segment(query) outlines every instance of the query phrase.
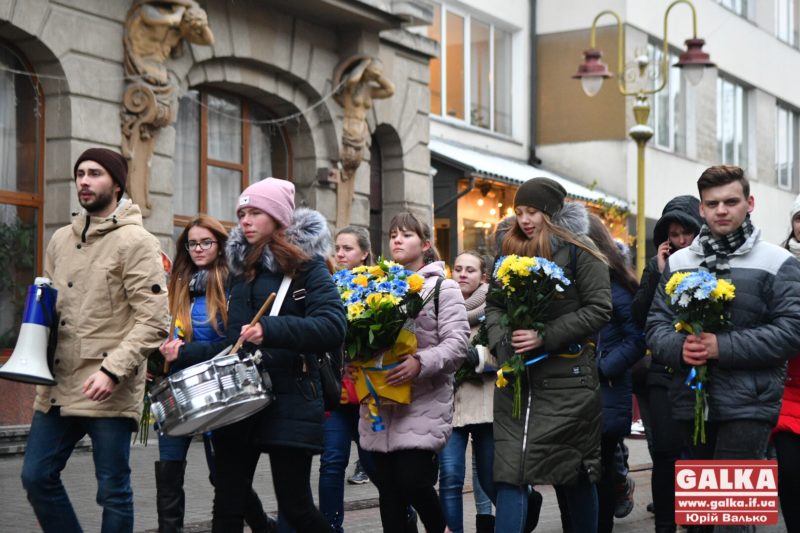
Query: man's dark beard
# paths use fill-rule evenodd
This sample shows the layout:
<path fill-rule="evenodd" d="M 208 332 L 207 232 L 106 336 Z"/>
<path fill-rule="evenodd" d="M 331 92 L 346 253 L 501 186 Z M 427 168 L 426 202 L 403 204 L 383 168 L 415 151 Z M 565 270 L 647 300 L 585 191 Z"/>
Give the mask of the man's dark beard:
<path fill-rule="evenodd" d="M 108 194 L 96 194 L 94 200 L 84 203 L 79 199 L 81 205 L 89 214 L 93 214 L 101 212 L 108 208 L 114 200 L 114 193 L 112 192 Z"/>

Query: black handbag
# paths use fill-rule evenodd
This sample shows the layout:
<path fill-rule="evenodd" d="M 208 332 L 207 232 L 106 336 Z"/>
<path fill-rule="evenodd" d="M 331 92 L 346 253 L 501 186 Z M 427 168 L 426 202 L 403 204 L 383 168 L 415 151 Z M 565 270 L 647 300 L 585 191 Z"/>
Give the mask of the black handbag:
<path fill-rule="evenodd" d="M 317 358 L 324 405 L 325 411 L 331 411 L 337 409 L 340 404 L 342 388 L 343 360 L 341 353 L 337 354 L 329 352 L 317 354 Z"/>

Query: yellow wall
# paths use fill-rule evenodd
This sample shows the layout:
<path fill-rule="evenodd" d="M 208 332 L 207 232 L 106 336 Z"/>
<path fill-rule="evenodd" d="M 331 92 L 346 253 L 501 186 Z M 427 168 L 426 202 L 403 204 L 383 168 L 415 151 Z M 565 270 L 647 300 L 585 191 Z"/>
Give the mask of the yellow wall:
<path fill-rule="evenodd" d="M 586 30 L 543 35 L 538 37 L 538 69 L 536 79 L 538 83 L 537 120 L 537 144 L 547 144 L 593 140 L 625 139 L 625 98 L 617 91 L 615 78 L 607 79 L 599 93 L 591 98 L 584 93 L 579 80 L 570 78 L 577 72 L 578 67 L 583 61 L 583 51 L 589 47 L 590 32 Z M 597 32 L 597 46 L 603 53 L 603 59 L 612 73 L 616 75 L 617 59 L 616 31 L 611 28 L 600 28 Z"/>

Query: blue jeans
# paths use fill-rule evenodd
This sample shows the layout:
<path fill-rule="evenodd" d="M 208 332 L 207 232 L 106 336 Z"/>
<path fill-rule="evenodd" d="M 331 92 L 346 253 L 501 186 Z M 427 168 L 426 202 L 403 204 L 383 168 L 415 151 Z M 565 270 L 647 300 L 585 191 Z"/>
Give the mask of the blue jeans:
<path fill-rule="evenodd" d="M 324 424 L 324 449 L 320 461 L 320 470 L 318 490 L 319 498 L 319 508 L 331 525 L 334 531 L 341 533 L 344 515 L 344 495 L 345 473 L 350 458 L 351 442 L 355 439 L 361 464 L 368 476 L 373 477 L 374 468 L 370 454 L 358 445 L 358 433 L 359 405 L 341 405 L 335 410 L 331 411 Z"/>
<path fill-rule="evenodd" d="M 572 531 L 583 533 L 595 533 L 598 528 L 598 503 L 597 492 L 594 484 L 590 482 L 587 476 L 582 475 L 578 483 L 571 485 L 561 485 L 556 487 L 565 497 L 569 515 Z M 497 497 L 495 531 L 509 533 L 522 533 L 527 513 L 529 491 L 527 486 L 518 486 L 499 482 L 495 484 Z"/>
<path fill-rule="evenodd" d="M 81 532 L 81 527 L 62 482 L 60 476 L 77 442 L 88 434 L 92 441 L 95 472 L 98 485 L 96 500 L 103 508 L 101 533 L 128 533 L 133 531 L 134 515 L 129 461 L 132 430 L 134 426 L 131 419 L 119 417 L 105 418 L 61 416 L 59 408 L 53 408 L 46 414 L 36 410 L 31 426 L 21 474 L 22 482 L 34 511 L 43 531 L 64 533 Z"/>
<path fill-rule="evenodd" d="M 467 444 L 471 433 L 481 487 L 491 498 L 494 493 L 493 468 L 494 447 L 493 432 L 493 426 L 490 422 L 455 428 L 445 447 L 440 453 L 439 457 L 440 469 L 440 479 L 439 488 L 441 505 L 448 526 L 453 533 L 463 533 L 463 488 L 465 476 L 465 456 Z"/>
<path fill-rule="evenodd" d="M 193 439 L 191 436 L 183 437 L 177 437 L 159 434 L 158 438 L 159 446 L 159 461 L 175 461 L 182 462 L 186 460 L 189 447 Z M 209 469 L 209 481 L 214 485 L 214 461 L 213 446 L 211 442 L 211 432 L 208 432 L 203 435 L 203 440 L 207 464 Z"/>
<path fill-rule="evenodd" d="M 476 514 L 481 515 L 493 515 L 493 502 L 483 489 L 480 483 L 477 462 L 477 456 L 474 447 L 472 450 L 472 474 L 473 494 L 476 510 Z"/>

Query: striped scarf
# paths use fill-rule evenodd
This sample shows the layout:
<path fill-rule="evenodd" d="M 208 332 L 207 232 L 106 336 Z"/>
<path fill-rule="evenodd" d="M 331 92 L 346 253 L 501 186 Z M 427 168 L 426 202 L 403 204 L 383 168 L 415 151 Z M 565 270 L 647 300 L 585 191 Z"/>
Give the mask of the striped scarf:
<path fill-rule="evenodd" d="M 714 239 L 706 223 L 701 228 L 699 234 L 699 241 L 702 246 L 704 254 L 704 258 L 700 266 L 705 269 L 714 274 L 720 279 L 731 280 L 731 273 L 729 261 L 729 255 L 743 245 L 755 230 L 748 214 L 741 227 L 729 234 L 718 239 Z"/>

